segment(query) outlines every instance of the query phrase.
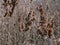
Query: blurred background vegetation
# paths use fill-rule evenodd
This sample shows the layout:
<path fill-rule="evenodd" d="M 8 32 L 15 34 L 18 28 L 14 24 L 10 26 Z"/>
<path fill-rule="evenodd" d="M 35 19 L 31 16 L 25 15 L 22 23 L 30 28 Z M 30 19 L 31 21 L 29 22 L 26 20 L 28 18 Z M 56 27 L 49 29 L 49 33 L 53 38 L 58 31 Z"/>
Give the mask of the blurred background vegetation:
<path fill-rule="evenodd" d="M 0 0 L 0 45 L 60 45 L 60 0 Z"/>

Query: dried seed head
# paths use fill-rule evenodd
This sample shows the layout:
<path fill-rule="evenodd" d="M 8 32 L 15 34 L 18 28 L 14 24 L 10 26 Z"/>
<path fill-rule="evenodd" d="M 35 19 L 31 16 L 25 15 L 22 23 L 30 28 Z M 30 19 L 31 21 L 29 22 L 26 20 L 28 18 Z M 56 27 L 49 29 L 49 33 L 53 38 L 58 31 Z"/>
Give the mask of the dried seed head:
<path fill-rule="evenodd" d="M 51 37 L 53 34 L 52 35 L 53 31 L 53 22 L 51 21 L 52 22 L 48 23 L 47 27 L 48 25 L 48 35 L 50 39 Z"/>
<path fill-rule="evenodd" d="M 42 5 L 40 5 L 39 10 L 41 14 L 42 16 L 44 12 L 43 9 Z"/>

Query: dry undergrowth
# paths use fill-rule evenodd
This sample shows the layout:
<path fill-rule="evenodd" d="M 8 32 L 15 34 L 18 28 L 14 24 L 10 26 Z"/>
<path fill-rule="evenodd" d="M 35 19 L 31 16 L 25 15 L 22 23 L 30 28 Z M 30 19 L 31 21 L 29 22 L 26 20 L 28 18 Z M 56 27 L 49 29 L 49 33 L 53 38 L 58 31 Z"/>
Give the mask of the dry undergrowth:
<path fill-rule="evenodd" d="M 17 4 L 17 0 L 2 0 L 4 1 L 3 6 L 4 4 L 4 8 L 6 8 L 6 12 L 4 16 L 5 18 L 7 15 L 11 17 L 14 11 L 15 7 Z"/>
<path fill-rule="evenodd" d="M 42 28 L 42 32 L 40 29 L 37 29 L 37 32 L 42 36 L 48 35 L 49 37 L 50 38 L 51 38 L 53 34 L 52 35 L 53 31 L 53 20 L 52 18 L 51 22 L 47 23 L 46 19 L 47 17 L 46 16 L 46 12 L 44 10 L 42 5 L 40 5 L 39 9 L 38 9 L 41 15 L 40 14 L 40 19 L 41 19 L 39 23 L 41 24 L 40 27 Z M 30 11 L 28 15 L 27 17 L 26 15 L 25 21 L 26 19 L 26 23 L 24 23 L 20 21 L 19 22 L 21 23 L 19 29 L 21 31 L 28 31 L 29 30 L 31 26 L 33 21 L 36 21 L 36 16 L 34 11 Z M 19 21 L 21 17 L 22 19 L 21 15 L 20 18 L 18 19 Z M 39 28 L 39 27 L 40 26 L 36 27 Z M 48 7 L 47 6 L 47 8 L 48 8 Z M 25 28 L 24 29 L 24 27 L 25 27 Z"/>
<path fill-rule="evenodd" d="M 41 19 L 39 23 L 42 25 L 40 25 L 42 29 L 42 33 L 39 28 L 37 31 L 38 33 L 39 31 L 39 34 L 43 35 L 43 36 L 48 34 L 50 38 L 51 38 L 53 31 L 53 21 L 52 21 L 49 23 L 48 24 L 46 20 L 47 16 L 46 18 L 46 13 L 43 8 L 42 3 L 39 7 L 39 9 L 38 9 L 41 15 L 40 14 L 40 19 Z M 18 19 L 18 21 L 20 26 L 19 27 L 19 31 L 23 31 L 21 30 L 26 31 L 28 31 L 31 25 L 34 20 L 36 21 L 36 17 L 35 12 L 31 10 L 25 20 L 26 20 L 26 23 L 21 22 L 21 17 L 22 19 L 21 15 Z M 3 4 L 6 9 L 6 13 L 5 13 L 4 17 L 9 16 L 11 17 L 14 11 L 15 7 L 17 4 L 17 0 L 13 0 L 9 1 L 10 0 L 4 0 L 4 3 Z M 8 5 L 11 9 L 9 11 L 8 7 Z M 49 9 L 47 4 L 47 11 Z M 32 0 L 31 1 L 32 3 Z"/>

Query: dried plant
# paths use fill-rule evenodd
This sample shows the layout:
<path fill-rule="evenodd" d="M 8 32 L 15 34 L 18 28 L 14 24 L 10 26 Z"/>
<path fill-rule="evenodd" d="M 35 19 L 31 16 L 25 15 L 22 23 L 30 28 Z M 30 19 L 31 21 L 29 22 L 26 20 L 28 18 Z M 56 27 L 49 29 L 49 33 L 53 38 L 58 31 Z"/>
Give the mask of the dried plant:
<path fill-rule="evenodd" d="M 5 8 L 6 6 L 6 12 L 4 16 L 5 17 L 7 15 L 11 17 L 14 11 L 15 7 L 17 4 L 17 0 L 10 0 L 12 1 L 6 0 L 2 0 L 4 1 L 3 5 L 4 5 Z M 10 8 L 10 9 L 9 10 L 9 8 Z"/>

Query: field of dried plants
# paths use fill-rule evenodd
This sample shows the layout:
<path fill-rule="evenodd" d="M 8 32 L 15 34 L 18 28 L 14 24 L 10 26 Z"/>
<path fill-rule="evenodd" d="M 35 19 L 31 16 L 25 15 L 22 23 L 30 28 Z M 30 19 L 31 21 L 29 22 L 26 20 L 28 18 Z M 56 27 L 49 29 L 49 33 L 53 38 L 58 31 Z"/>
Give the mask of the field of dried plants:
<path fill-rule="evenodd" d="M 60 45 L 60 0 L 0 0 L 0 45 Z"/>

